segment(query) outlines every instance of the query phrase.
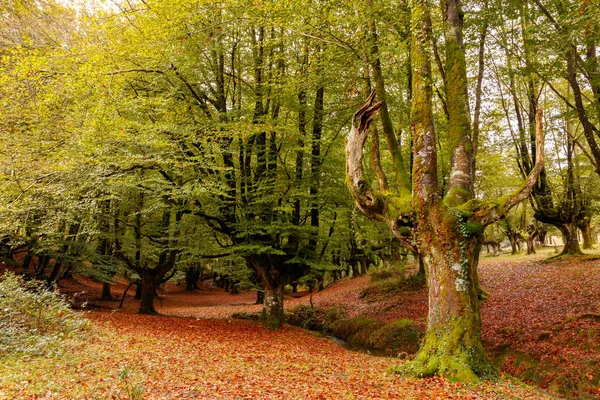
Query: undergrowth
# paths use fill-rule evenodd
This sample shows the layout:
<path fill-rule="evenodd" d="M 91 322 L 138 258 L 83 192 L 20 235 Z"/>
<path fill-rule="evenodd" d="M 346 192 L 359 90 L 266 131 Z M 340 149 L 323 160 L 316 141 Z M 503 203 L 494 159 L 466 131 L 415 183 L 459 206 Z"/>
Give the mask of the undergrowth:
<path fill-rule="evenodd" d="M 423 336 L 421 328 L 409 319 L 403 319 L 386 323 L 376 319 L 361 317 L 357 317 L 349 319 L 340 320 L 333 324 L 332 328 L 332 332 L 334 336 L 344 340 L 351 344 L 371 349 L 384 351 L 388 355 L 405 358 L 416 353 L 419 348 L 421 340 Z"/>
<path fill-rule="evenodd" d="M 69 305 L 63 296 L 55 289 L 48 289 L 43 282 L 35 281 L 26 281 L 21 277 L 7 271 L 0 279 L 0 357 L 11 356 L 49 356 L 62 352 L 75 342 L 81 341 L 90 332 L 90 322 L 70 309 Z"/>

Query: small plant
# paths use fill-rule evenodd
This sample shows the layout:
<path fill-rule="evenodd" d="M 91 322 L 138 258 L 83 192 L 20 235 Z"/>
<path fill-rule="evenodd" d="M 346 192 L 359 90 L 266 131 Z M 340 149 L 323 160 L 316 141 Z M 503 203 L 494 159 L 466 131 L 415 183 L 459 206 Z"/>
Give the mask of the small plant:
<path fill-rule="evenodd" d="M 0 356 L 13 355 L 50 355 L 61 352 L 68 348 L 71 342 L 81 340 L 89 331 L 91 325 L 85 318 L 71 310 L 65 298 L 55 288 L 49 289 L 40 281 L 26 281 L 21 277 L 7 271 L 0 279 Z"/>
<path fill-rule="evenodd" d="M 142 379 L 135 372 L 125 365 L 121 369 L 119 376 L 124 387 L 126 394 L 128 400 L 143 400 L 144 388 Z"/>

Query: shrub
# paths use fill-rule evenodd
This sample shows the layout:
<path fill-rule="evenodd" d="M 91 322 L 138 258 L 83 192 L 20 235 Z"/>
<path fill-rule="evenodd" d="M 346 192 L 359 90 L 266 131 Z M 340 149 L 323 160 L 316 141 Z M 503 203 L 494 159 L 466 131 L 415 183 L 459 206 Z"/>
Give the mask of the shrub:
<path fill-rule="evenodd" d="M 333 307 L 327 309 L 315 308 L 305 305 L 301 305 L 289 310 L 286 314 L 286 321 L 288 324 L 300 327 L 304 329 L 323 332 L 330 333 L 332 324 L 346 316 L 344 309 Z"/>
<path fill-rule="evenodd" d="M 236 312 L 232 313 L 231 318 L 236 319 L 246 320 L 257 321 L 259 320 L 261 316 L 261 312 Z"/>
<path fill-rule="evenodd" d="M 376 330 L 383 326 L 383 322 L 377 319 L 361 317 L 354 317 L 356 318 L 347 319 L 338 321 L 332 325 L 332 332 L 333 336 L 344 340 L 350 343 L 365 346 L 367 346 L 369 335 Z"/>
<path fill-rule="evenodd" d="M 421 328 L 411 320 L 407 319 L 395 321 L 385 324 L 381 321 L 376 319 L 360 317 L 349 319 L 341 320 L 333 324 L 333 335 L 346 341 L 350 344 L 378 350 L 382 350 L 389 355 L 397 356 L 404 353 L 407 355 L 416 353 L 419 347 L 422 336 Z"/>
<path fill-rule="evenodd" d="M 50 355 L 60 352 L 68 347 L 71 342 L 83 338 L 90 328 L 89 321 L 72 311 L 64 297 L 55 289 L 49 290 L 42 282 L 34 281 L 25 281 L 22 277 L 6 272 L 0 279 L 0 356 L 13 355 Z"/>
<path fill-rule="evenodd" d="M 403 354 L 414 354 L 418 351 L 422 335 L 421 328 L 409 319 L 403 319 L 391 322 L 371 333 L 367 345 L 372 348 L 377 349 L 384 350 L 389 354 L 394 355 Z"/>

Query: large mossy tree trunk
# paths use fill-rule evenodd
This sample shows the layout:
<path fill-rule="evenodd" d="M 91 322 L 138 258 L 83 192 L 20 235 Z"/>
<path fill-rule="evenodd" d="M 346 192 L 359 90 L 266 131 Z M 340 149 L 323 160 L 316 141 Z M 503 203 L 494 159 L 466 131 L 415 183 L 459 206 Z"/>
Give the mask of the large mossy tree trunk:
<path fill-rule="evenodd" d="M 432 209 L 427 220 L 430 224 L 422 224 L 419 234 L 429 289 L 429 306 L 427 331 L 424 343 L 410 366 L 417 376 L 431 376 L 437 374 L 442 374 L 460 381 L 474 382 L 481 378 L 492 377 L 497 373 L 485 356 L 481 340 L 481 320 L 479 310 L 479 290 L 477 267 L 483 239 L 482 230 L 477 228 L 476 223 L 472 227 L 468 226 L 469 222 L 455 209 L 447 209 L 443 206 Z"/>
<path fill-rule="evenodd" d="M 567 255 L 579 255 L 583 254 L 579 243 L 577 222 L 571 222 L 558 225 L 557 227 L 561 232 L 564 245 L 562 252 L 561 251 L 560 256 Z"/>

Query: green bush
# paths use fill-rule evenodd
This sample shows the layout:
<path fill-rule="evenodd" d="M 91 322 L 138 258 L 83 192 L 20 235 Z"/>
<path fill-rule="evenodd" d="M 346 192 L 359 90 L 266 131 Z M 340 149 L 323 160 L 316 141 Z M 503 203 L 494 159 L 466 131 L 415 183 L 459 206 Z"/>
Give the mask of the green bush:
<path fill-rule="evenodd" d="M 384 325 L 380 320 L 362 317 L 357 317 L 349 319 L 342 320 L 335 322 L 332 326 L 332 332 L 333 336 L 344 340 L 350 343 L 363 346 L 368 346 L 369 335 Z"/>
<path fill-rule="evenodd" d="M 395 321 L 385 324 L 381 321 L 376 319 L 360 317 L 341 320 L 333 324 L 332 329 L 333 335 L 348 342 L 350 344 L 372 349 L 385 351 L 387 354 L 396 356 L 403 353 L 407 355 L 416 353 L 419 347 L 422 336 L 420 327 L 411 320 L 407 319 Z"/>
<path fill-rule="evenodd" d="M 327 333 L 331 333 L 331 325 L 346 316 L 345 311 L 339 308 L 333 307 L 327 309 L 315 308 L 305 305 L 301 305 L 289 310 L 286 314 L 286 322 L 291 325 L 297 326 L 305 329 Z"/>
<path fill-rule="evenodd" d="M 231 318 L 236 319 L 246 320 L 257 321 L 259 320 L 261 316 L 261 312 L 246 312 L 240 311 L 242 312 L 236 312 L 232 313 Z"/>
<path fill-rule="evenodd" d="M 72 341 L 81 339 L 89 331 L 90 325 L 89 321 L 72 311 L 64 297 L 55 290 L 49 290 L 42 282 L 34 281 L 26 282 L 22 277 L 6 272 L 0 279 L 0 356 L 13 355 L 51 355 L 62 351 L 67 348 Z"/>
<path fill-rule="evenodd" d="M 390 355 L 407 354 L 414 354 L 418 351 L 422 335 L 421 328 L 408 318 L 391 322 L 371 333 L 367 345 L 372 348 L 383 350 Z"/>

